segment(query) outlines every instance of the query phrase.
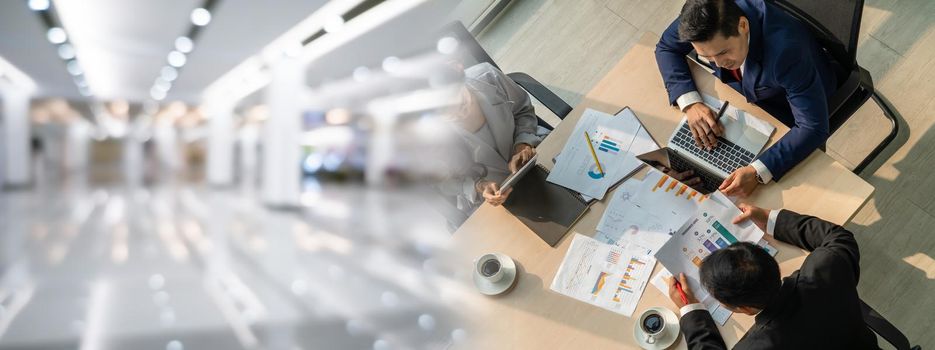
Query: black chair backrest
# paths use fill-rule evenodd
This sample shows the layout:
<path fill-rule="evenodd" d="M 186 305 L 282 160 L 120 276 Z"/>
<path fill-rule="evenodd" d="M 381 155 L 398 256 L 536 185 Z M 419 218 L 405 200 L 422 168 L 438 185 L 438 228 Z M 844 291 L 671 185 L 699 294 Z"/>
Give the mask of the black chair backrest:
<path fill-rule="evenodd" d="M 484 62 L 490 63 L 495 67 L 500 68 L 483 48 L 472 34 L 466 28 L 460 21 L 454 21 L 443 28 L 441 32 L 441 36 L 450 36 L 454 38 L 458 41 L 458 49 L 464 66 L 469 67 Z"/>
<path fill-rule="evenodd" d="M 858 37 L 864 1 L 860 0 L 767 0 L 805 23 L 812 31 L 820 43 L 841 66 L 848 71 L 855 69 Z"/>

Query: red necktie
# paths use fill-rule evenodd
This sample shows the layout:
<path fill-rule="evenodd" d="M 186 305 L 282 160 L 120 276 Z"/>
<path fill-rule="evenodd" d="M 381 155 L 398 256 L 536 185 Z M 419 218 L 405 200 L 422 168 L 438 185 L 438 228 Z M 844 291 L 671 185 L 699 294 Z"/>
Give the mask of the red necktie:
<path fill-rule="evenodd" d="M 742 79 L 741 73 L 739 69 L 732 69 L 734 70 L 730 70 L 730 71 L 737 81 L 741 83 Z"/>

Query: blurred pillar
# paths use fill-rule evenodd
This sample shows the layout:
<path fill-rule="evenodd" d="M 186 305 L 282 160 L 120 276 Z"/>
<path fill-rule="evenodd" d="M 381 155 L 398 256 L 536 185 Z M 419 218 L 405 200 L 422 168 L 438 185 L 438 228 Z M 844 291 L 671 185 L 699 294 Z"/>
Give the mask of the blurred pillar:
<path fill-rule="evenodd" d="M 233 118 L 234 104 L 228 103 L 223 103 L 219 104 L 209 103 L 206 107 L 209 125 L 208 129 L 207 170 L 207 179 L 209 184 L 217 186 L 228 186 L 233 183 L 234 171 L 234 126 Z"/>
<path fill-rule="evenodd" d="M 302 114 L 305 86 L 304 82 L 305 74 L 303 65 L 294 58 L 285 57 L 271 67 L 272 79 L 266 90 L 265 98 L 269 111 L 269 119 L 265 122 L 262 133 L 263 159 L 261 198 L 265 204 L 276 207 L 294 207 L 299 205 L 301 174 L 300 162 L 301 158 L 300 137 L 302 130 Z"/>
<path fill-rule="evenodd" d="M 180 157 L 177 144 L 177 134 L 172 120 L 165 118 L 157 120 L 154 124 L 153 138 L 156 148 L 157 158 L 162 169 L 163 175 L 170 175 L 179 169 Z"/>
<path fill-rule="evenodd" d="M 123 141 L 124 145 L 123 156 L 124 175 L 126 182 L 132 189 L 142 185 L 145 171 L 144 152 L 144 144 L 147 134 L 148 123 L 142 122 L 140 117 L 134 121 L 129 123 L 128 131 Z"/>
<path fill-rule="evenodd" d="M 385 177 L 393 161 L 394 147 L 394 132 L 396 119 L 396 115 L 391 113 L 379 114 L 374 116 L 374 128 L 370 143 L 368 145 L 368 154 L 365 171 L 365 179 L 368 184 L 373 185 L 379 185 L 385 182 Z"/>
<path fill-rule="evenodd" d="M 66 137 L 65 158 L 65 165 L 68 170 L 75 171 L 83 171 L 87 168 L 89 146 L 91 135 L 91 125 L 86 119 L 79 117 L 73 120 L 68 124 Z"/>
<path fill-rule="evenodd" d="M 4 172 L 3 178 L 5 186 L 24 186 L 30 184 L 31 170 L 31 137 L 29 112 L 30 100 L 30 94 L 20 91 L 16 87 L 0 82 L 0 100 L 2 100 L 2 119 L 4 126 L 2 130 L 4 135 L 0 135 L 0 141 L 4 144 L 2 148 L 5 153 L 3 158 L 5 162 L 2 168 Z"/>
<path fill-rule="evenodd" d="M 252 189 L 256 185 L 258 161 L 257 149 L 259 134 L 259 127 L 254 123 L 248 123 L 241 128 L 239 132 L 239 161 L 242 187 L 246 189 Z"/>

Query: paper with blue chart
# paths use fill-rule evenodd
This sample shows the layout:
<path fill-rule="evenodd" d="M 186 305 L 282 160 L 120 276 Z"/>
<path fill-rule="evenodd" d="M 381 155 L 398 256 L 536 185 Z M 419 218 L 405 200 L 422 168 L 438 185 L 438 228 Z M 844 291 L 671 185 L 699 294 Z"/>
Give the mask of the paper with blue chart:
<path fill-rule="evenodd" d="M 639 168 L 643 164 L 635 156 L 635 152 L 644 153 L 657 147 L 631 110 L 625 109 L 615 116 L 591 109 L 586 109 L 576 125 L 575 129 L 570 135 L 546 181 L 548 181 L 576 191 L 587 197 L 602 199 L 610 187 Z M 585 132 L 589 135 L 596 155 L 600 164 L 600 169 L 596 164 L 585 137 Z"/>

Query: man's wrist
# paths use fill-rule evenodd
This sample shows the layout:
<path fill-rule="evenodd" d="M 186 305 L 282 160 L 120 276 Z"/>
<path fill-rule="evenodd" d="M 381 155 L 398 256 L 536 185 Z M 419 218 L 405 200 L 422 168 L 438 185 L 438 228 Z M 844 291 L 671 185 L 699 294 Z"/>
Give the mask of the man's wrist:
<path fill-rule="evenodd" d="M 700 94 L 696 91 L 691 91 L 684 94 L 677 98 L 676 102 L 680 110 L 683 112 L 689 107 L 697 103 L 703 103 L 703 99 Z"/>
<path fill-rule="evenodd" d="M 696 302 L 695 303 L 691 303 L 681 307 L 679 311 L 681 316 L 683 316 L 690 312 L 697 310 L 706 310 L 704 303 Z"/>
<path fill-rule="evenodd" d="M 758 182 L 762 184 L 768 184 L 772 179 L 772 175 L 769 169 L 758 159 L 753 162 L 750 165 L 755 171 Z"/>

